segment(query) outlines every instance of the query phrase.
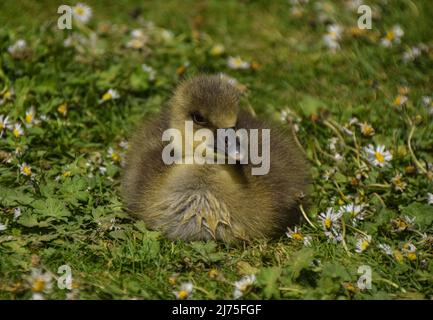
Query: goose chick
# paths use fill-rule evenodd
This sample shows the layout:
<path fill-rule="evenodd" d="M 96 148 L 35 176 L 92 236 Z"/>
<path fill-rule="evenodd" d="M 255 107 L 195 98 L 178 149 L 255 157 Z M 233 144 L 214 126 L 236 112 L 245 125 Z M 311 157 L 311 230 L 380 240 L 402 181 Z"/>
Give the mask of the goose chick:
<path fill-rule="evenodd" d="M 200 75 L 186 80 L 177 87 L 168 105 L 155 117 L 143 122 L 131 140 L 122 179 L 122 193 L 130 213 L 136 217 L 143 220 L 148 228 L 161 231 L 169 239 L 198 240 L 215 239 L 230 242 L 277 236 L 282 234 L 288 226 L 298 223 L 300 218 L 298 207 L 299 194 L 306 194 L 309 181 L 309 171 L 304 158 L 288 130 L 279 126 L 256 118 L 249 113 L 238 108 L 240 94 L 236 88 L 219 76 Z M 214 131 L 219 128 L 270 129 L 270 168 L 268 173 L 263 175 L 252 175 L 252 164 L 227 164 L 179 164 L 166 165 L 161 157 L 167 142 L 162 142 L 162 135 L 169 128 L 179 129 L 185 139 L 185 121 L 193 121 L 193 131 L 206 128 Z M 185 149 L 181 151 L 183 160 L 188 156 Z M 193 149 L 201 142 L 191 141 Z"/>

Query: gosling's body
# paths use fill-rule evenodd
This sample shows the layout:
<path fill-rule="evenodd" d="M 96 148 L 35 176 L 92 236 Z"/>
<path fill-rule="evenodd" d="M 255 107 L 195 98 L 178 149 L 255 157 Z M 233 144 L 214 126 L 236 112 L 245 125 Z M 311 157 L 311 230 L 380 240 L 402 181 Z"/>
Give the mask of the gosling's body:
<path fill-rule="evenodd" d="M 123 195 L 131 214 L 143 220 L 148 228 L 162 231 L 169 239 L 197 240 L 218 239 L 226 242 L 276 236 L 282 233 L 287 226 L 299 222 L 298 195 L 306 192 L 309 178 L 306 162 L 296 145 L 292 140 L 289 132 L 280 127 L 269 124 L 255 118 L 249 113 L 235 109 L 236 119 L 236 128 L 255 129 L 271 129 L 270 160 L 270 169 L 268 174 L 260 176 L 251 176 L 251 165 L 231 164 L 181 164 L 165 165 L 161 156 L 165 144 L 161 139 L 163 131 L 177 125 L 173 121 L 173 117 L 181 117 L 183 108 L 177 110 L 175 104 L 179 102 L 179 95 L 186 94 L 178 89 L 169 106 L 153 119 L 143 123 L 131 141 L 122 182 Z M 201 78 L 194 78 L 184 85 L 184 90 L 189 90 L 188 86 L 199 85 L 198 96 L 203 95 L 210 89 L 213 93 L 205 99 L 215 99 L 224 104 L 226 102 L 218 95 L 224 95 L 229 88 L 218 77 L 201 76 Z M 227 112 L 230 116 L 215 121 L 228 121 L 233 112 Z"/>

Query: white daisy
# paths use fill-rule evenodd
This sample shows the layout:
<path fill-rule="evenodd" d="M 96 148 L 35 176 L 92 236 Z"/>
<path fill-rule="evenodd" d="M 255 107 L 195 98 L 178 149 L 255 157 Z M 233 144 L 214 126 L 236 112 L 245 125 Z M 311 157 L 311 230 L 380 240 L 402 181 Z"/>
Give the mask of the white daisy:
<path fill-rule="evenodd" d="M 371 241 L 371 236 L 367 235 L 362 235 L 364 236 L 359 237 L 356 243 L 356 247 L 355 251 L 358 253 L 361 253 L 368 249 L 369 246 Z"/>
<path fill-rule="evenodd" d="M 399 173 L 397 173 L 391 180 L 392 183 L 397 191 L 403 192 L 405 189 L 407 185 L 407 183 L 403 181 L 402 180 L 402 175 Z"/>
<path fill-rule="evenodd" d="M 23 129 L 21 128 L 21 124 L 19 123 L 15 123 L 14 127 L 13 125 L 12 131 L 13 135 L 17 138 L 23 135 L 24 133 Z"/>
<path fill-rule="evenodd" d="M 121 162 L 122 158 L 121 154 L 113 149 L 111 146 L 108 150 L 108 155 L 111 160 L 116 163 Z"/>
<path fill-rule="evenodd" d="M 31 271 L 31 274 L 27 279 L 33 293 L 33 299 L 36 300 L 42 300 L 43 298 L 43 293 L 47 293 L 51 291 L 52 287 L 52 281 L 53 277 L 51 273 L 49 272 L 44 272 L 40 269 L 33 268 Z"/>
<path fill-rule="evenodd" d="M 228 60 L 227 64 L 229 68 L 234 69 L 246 69 L 250 68 L 250 63 L 241 59 L 238 55 L 237 57 L 229 57 Z"/>
<path fill-rule="evenodd" d="M 8 52 L 13 56 L 15 56 L 23 52 L 27 49 L 27 44 L 26 40 L 22 39 L 20 39 L 15 42 L 15 43 L 8 47 Z"/>
<path fill-rule="evenodd" d="M 141 67 L 144 72 L 148 74 L 149 78 L 150 81 L 154 81 L 156 77 L 156 72 L 154 68 L 146 64 L 142 64 Z"/>
<path fill-rule="evenodd" d="M 0 223 L 0 231 L 3 231 L 7 229 L 7 225 Z"/>
<path fill-rule="evenodd" d="M 34 106 L 31 107 L 31 108 L 26 111 L 25 122 L 26 127 L 30 127 L 34 124 L 38 122 L 37 121 L 35 118 L 36 112 Z"/>
<path fill-rule="evenodd" d="M 386 47 L 390 47 L 393 43 L 398 44 L 401 42 L 401 37 L 403 37 L 404 33 L 403 29 L 398 25 L 395 25 L 391 30 L 386 33 L 385 37 L 381 39 L 381 44 Z"/>
<path fill-rule="evenodd" d="M 402 106 L 408 101 L 408 97 L 404 95 L 399 95 L 394 99 L 393 104 L 398 107 Z"/>
<path fill-rule="evenodd" d="M 77 5 L 73 6 L 72 10 L 73 16 L 74 18 L 82 23 L 86 24 L 91 18 L 92 16 L 92 9 L 87 5 L 83 3 L 78 3 Z"/>
<path fill-rule="evenodd" d="M 9 121 L 8 116 L 0 115 L 0 137 L 2 137 L 6 129 L 10 129 L 10 125 Z"/>
<path fill-rule="evenodd" d="M 403 53 L 403 61 L 407 63 L 408 62 L 413 61 L 418 57 L 421 55 L 421 50 L 417 47 L 412 47 Z"/>
<path fill-rule="evenodd" d="M 238 281 L 237 280 L 234 284 L 235 288 L 234 287 L 233 295 L 234 299 L 238 299 L 241 297 L 252 287 L 256 280 L 256 278 L 254 274 L 250 274 L 252 275 L 247 275 Z"/>
<path fill-rule="evenodd" d="M 100 101 L 101 102 L 117 99 L 120 97 L 119 93 L 114 89 L 110 89 L 105 93 L 104 93 Z"/>
<path fill-rule="evenodd" d="M 433 194 L 431 193 L 427 193 L 427 203 L 431 205 L 433 205 Z"/>
<path fill-rule="evenodd" d="M 345 213 L 349 214 L 349 216 L 353 224 L 356 225 L 356 221 L 363 220 L 365 215 L 364 206 L 362 205 L 348 204 L 341 207 L 340 207 L 339 211 L 341 215 L 345 214 Z"/>
<path fill-rule="evenodd" d="M 393 251 L 391 247 L 387 244 L 383 244 L 381 243 L 376 246 L 381 250 L 387 255 L 393 256 Z"/>
<path fill-rule="evenodd" d="M 332 50 L 336 50 L 340 48 L 340 45 L 338 41 L 341 39 L 341 35 L 343 30 L 341 26 L 336 24 L 331 24 L 333 25 L 329 25 L 327 29 L 327 33 L 323 36 L 323 40 L 325 44 L 328 48 Z"/>
<path fill-rule="evenodd" d="M 173 292 L 177 299 L 182 300 L 188 299 L 192 293 L 193 289 L 193 284 L 190 282 L 186 282 L 181 284 L 179 291 L 175 291 Z"/>
<path fill-rule="evenodd" d="M 21 208 L 18 207 L 14 209 L 14 215 L 13 220 L 16 221 L 21 215 Z"/>
<path fill-rule="evenodd" d="M 339 229 L 340 225 L 340 223 L 339 219 L 341 218 L 342 214 L 341 212 L 335 212 L 333 208 L 330 207 L 326 209 L 326 213 L 320 213 L 318 218 L 321 223 L 323 228 L 326 232 L 330 232 L 334 229 Z"/>
<path fill-rule="evenodd" d="M 365 122 L 359 124 L 361 132 L 363 136 L 368 137 L 373 136 L 375 134 L 375 130 L 374 129 L 369 123 Z"/>
<path fill-rule="evenodd" d="M 302 241 L 305 247 L 306 246 L 311 246 L 311 242 L 312 240 L 311 236 L 304 236 L 301 232 L 299 227 L 299 230 L 297 226 L 295 226 L 293 230 L 289 228 L 287 228 L 288 230 L 286 233 L 287 237 L 296 241 Z"/>
<path fill-rule="evenodd" d="M 375 166 L 380 167 L 384 167 L 388 165 L 388 163 L 392 158 L 392 156 L 390 152 L 385 150 L 385 146 L 384 145 L 380 145 L 376 146 L 376 148 L 372 145 L 371 144 L 364 148 L 364 150 L 367 155 L 368 160 Z"/>
<path fill-rule="evenodd" d="M 20 165 L 19 166 L 20 171 L 21 173 L 22 174 L 26 176 L 32 176 L 32 171 L 31 167 L 24 162 Z"/>

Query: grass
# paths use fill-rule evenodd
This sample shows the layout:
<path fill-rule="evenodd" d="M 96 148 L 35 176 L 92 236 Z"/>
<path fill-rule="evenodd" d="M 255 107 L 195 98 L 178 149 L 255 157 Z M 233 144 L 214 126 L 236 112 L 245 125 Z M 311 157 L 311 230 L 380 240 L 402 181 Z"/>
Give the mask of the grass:
<path fill-rule="evenodd" d="M 428 194 L 433 192 L 433 105 L 422 97 L 432 96 L 433 69 L 432 4 L 428 1 L 395 1 L 384 6 L 381 1 L 368 1 L 374 12 L 373 29 L 362 32 L 356 29 L 357 13 L 340 2 L 310 1 L 306 6 L 292 5 L 285 1 L 155 1 L 136 4 L 132 1 L 109 5 L 100 1 L 88 1 L 94 15 L 87 25 L 73 24 L 73 30 L 57 30 L 57 1 L 5 2 L 0 3 L 0 115 L 8 116 L 11 123 L 22 123 L 23 135 L 15 137 L 11 129 L 5 129 L 0 140 L 0 227 L 0 293 L 1 299 L 29 299 L 40 293 L 45 299 L 173 299 L 183 282 L 193 282 L 192 299 L 229 299 L 233 297 L 234 283 L 246 275 L 256 274 L 256 282 L 242 293 L 249 299 L 431 299 L 433 295 L 433 206 L 428 203 Z M 295 133 L 311 162 L 314 181 L 311 194 L 312 206 L 305 212 L 311 223 L 301 226 L 301 237 L 311 237 L 311 247 L 285 236 L 273 241 L 258 241 L 236 247 L 213 242 L 170 242 L 126 215 L 119 194 L 119 176 L 124 144 L 141 118 L 159 110 L 180 78 L 200 71 L 227 73 L 247 88 L 244 103 L 251 106 L 259 115 L 294 124 L 298 129 Z M 335 223 L 343 240 L 336 242 L 328 240 L 318 216 L 328 208 L 338 209 L 351 202 L 362 205 L 365 218 L 354 226 L 348 213 Z M 393 155 L 387 166 L 377 167 L 369 161 L 364 148 L 370 144 L 384 146 Z M 330 50 L 322 40 L 331 22 L 343 26 L 339 50 Z M 142 28 L 149 37 L 141 51 L 127 47 L 131 29 Z M 72 270 L 73 290 L 64 290 L 57 287 L 58 267 L 68 265 Z M 382 37 L 397 24 L 405 31 L 401 41 L 386 48 L 380 44 Z M 357 285 L 359 266 L 369 266 L 372 271 L 372 289 L 361 290 Z M 227 68 L 227 57 L 238 55 L 253 65 L 245 71 Z M 405 63 L 402 55 L 414 46 L 421 47 L 421 55 Z M 356 244 L 364 234 L 371 236 L 367 249 L 359 254 Z M 10 53 L 7 49 L 19 39 L 26 39 L 27 48 Z M 366 122 L 375 129 L 374 136 L 363 135 L 359 124 Z M 26 126 L 26 113 L 33 105 L 37 122 Z M 119 99 L 101 99 L 110 88 L 118 91 Z M 216 44 L 223 44 L 226 52 L 215 56 L 210 53 Z M 32 269 L 51 275 L 51 280 L 31 275 Z M 144 63 L 156 71 L 155 79 L 140 66 Z M 398 106 L 397 95 L 408 97 L 404 104 Z M 387 255 L 379 246 L 386 243 L 392 250 Z M 72 36 L 76 41 L 66 48 L 64 40 Z M 25 163 L 31 168 L 31 175 L 19 168 Z M 145 21 L 154 21 L 155 27 L 150 29 Z M 172 37 L 164 30 L 172 30 Z"/>

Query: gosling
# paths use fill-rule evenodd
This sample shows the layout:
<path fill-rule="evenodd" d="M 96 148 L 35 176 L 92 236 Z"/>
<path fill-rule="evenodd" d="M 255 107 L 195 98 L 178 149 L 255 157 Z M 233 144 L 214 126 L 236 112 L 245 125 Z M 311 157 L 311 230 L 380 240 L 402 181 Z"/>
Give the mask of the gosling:
<path fill-rule="evenodd" d="M 217 75 L 199 75 L 183 81 L 176 89 L 168 104 L 154 117 L 143 122 L 131 140 L 122 177 L 122 195 L 131 215 L 143 220 L 149 229 L 161 231 L 168 238 L 174 240 L 220 240 L 228 243 L 251 240 L 257 238 L 272 238 L 281 235 L 288 227 L 300 222 L 299 204 L 306 200 L 300 195 L 306 195 L 310 178 L 307 162 L 299 148 L 294 142 L 288 129 L 259 119 L 239 107 L 241 93 L 228 81 Z M 193 121 L 193 132 L 206 127 L 214 131 L 219 128 L 270 129 L 270 164 L 269 173 L 262 175 L 252 175 L 251 164 L 242 164 L 238 161 L 233 164 L 182 164 L 166 165 L 162 158 L 163 149 L 168 144 L 161 138 L 166 129 L 173 128 L 177 129 L 185 135 L 185 121 Z M 186 153 L 182 150 L 182 157 L 187 157 Z M 198 142 L 193 141 L 193 149 Z M 221 151 L 215 149 L 215 154 Z"/>

